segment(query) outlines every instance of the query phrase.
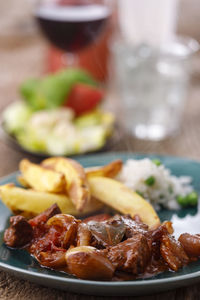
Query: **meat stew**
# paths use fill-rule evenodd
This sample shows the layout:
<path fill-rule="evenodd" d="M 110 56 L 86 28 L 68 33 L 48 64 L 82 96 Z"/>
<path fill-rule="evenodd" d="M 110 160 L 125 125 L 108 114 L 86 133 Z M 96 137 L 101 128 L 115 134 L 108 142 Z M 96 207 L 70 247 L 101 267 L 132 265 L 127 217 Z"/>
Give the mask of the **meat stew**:
<path fill-rule="evenodd" d="M 23 217 L 19 216 L 14 216 L 10 218 L 10 227 L 4 232 L 4 240 L 7 246 L 13 248 L 26 248 L 42 266 L 63 271 L 82 279 L 101 280 L 133 280 L 133 279 L 150 277 L 165 271 L 176 271 L 193 261 L 198 259 L 200 255 L 200 235 L 191 235 L 187 233 L 182 234 L 177 241 L 173 235 L 173 228 L 170 221 L 166 221 L 156 228 L 150 230 L 147 225 L 143 223 L 137 215 L 133 219 L 128 215 L 118 215 L 112 216 L 108 215 L 94 216 L 84 220 L 79 220 L 72 216 L 65 214 L 61 214 L 59 207 L 56 204 L 47 210 L 33 219 L 27 220 Z"/>

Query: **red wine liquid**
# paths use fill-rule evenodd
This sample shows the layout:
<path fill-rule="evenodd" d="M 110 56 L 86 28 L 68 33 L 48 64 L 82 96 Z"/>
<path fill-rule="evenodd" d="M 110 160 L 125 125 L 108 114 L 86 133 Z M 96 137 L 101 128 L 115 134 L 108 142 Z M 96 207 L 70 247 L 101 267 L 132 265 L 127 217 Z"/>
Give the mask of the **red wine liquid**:
<path fill-rule="evenodd" d="M 106 24 L 109 17 L 110 13 L 108 8 L 102 5 L 97 5 L 93 5 L 75 6 L 59 6 L 53 5 L 49 6 L 45 5 L 40 7 L 36 13 L 37 19 L 43 32 L 51 43 L 62 50 L 72 52 L 77 51 L 85 47 L 89 44 L 95 40 Z"/>

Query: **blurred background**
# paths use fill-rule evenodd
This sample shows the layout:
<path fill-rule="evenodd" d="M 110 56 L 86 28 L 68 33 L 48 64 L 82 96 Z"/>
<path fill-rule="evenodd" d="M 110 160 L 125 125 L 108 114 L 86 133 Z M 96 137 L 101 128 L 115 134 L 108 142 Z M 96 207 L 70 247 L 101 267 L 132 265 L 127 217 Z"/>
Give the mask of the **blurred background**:
<path fill-rule="evenodd" d="M 0 50 L 1 68 L 3 72 L 1 72 L 1 85 L 6 89 L 6 83 L 12 83 L 13 89 L 17 91 L 16 88 L 21 81 L 28 76 L 40 75 L 45 72 L 51 72 L 55 71 L 62 66 L 62 62 L 59 56 L 61 51 L 58 49 L 49 45 L 47 41 L 41 33 L 40 29 L 33 15 L 35 0 L 19 0 L 13 1 L 9 0 L 0 2 Z M 95 44 L 91 44 L 87 48 L 80 51 L 80 65 L 91 71 L 95 76 L 101 80 L 107 80 L 108 71 L 108 41 L 113 31 L 120 28 L 110 28 L 110 25 Z M 177 16 L 177 21 L 176 32 L 182 35 L 186 35 L 194 38 L 200 42 L 200 32 L 199 27 L 200 23 L 199 12 L 199 0 L 179 0 Z M 117 1 L 113 1 L 113 6 L 116 11 Z M 17 68 L 20 64 L 20 74 Z M 15 77 L 15 70 L 17 79 Z"/>
<path fill-rule="evenodd" d="M 14 0 L 0 1 L 0 64 L 1 68 L 0 77 L 0 108 L 2 112 L 11 103 L 20 98 L 19 87 L 23 81 L 29 78 L 37 78 L 75 65 L 87 70 L 100 84 L 106 91 L 103 107 L 113 112 L 116 116 L 117 122 L 126 134 L 132 137 L 125 140 L 130 142 L 130 148 L 136 151 L 166 151 L 166 144 L 145 144 L 145 140 L 160 141 L 171 136 L 184 134 L 191 126 L 181 123 L 187 107 L 195 106 L 192 112 L 197 119 L 200 108 L 199 102 L 200 62 L 198 51 L 198 42 L 200 42 L 200 12 L 198 0 L 168 0 L 164 5 L 157 4 L 161 1 L 152 0 L 151 6 L 143 1 L 84 1 L 86 5 L 96 5 L 100 7 L 103 3 L 104 8 L 97 11 L 86 11 L 85 24 L 78 24 L 76 17 L 77 27 L 73 29 L 69 22 L 73 22 L 74 11 L 65 12 L 69 15 L 68 27 L 56 27 L 52 24 L 50 19 L 60 17 L 61 22 L 67 6 L 78 6 L 84 2 L 75 0 L 57 1 L 62 10 L 57 16 L 45 8 L 52 1 Z M 88 37 L 85 33 L 88 18 L 94 21 L 90 28 L 93 33 L 93 37 Z M 190 38 L 183 41 L 174 41 L 174 35 L 186 36 Z M 173 111 L 175 122 L 171 127 Z M 124 150 L 121 143 L 118 150 Z M 170 152 L 173 152 L 173 147 L 170 143 Z M 160 102 L 164 102 L 165 98 L 165 105 L 161 107 Z M 188 86 L 192 80 L 192 90 Z M 156 120 L 157 124 L 152 124 L 152 120 Z M 74 41 L 74 36 L 78 37 Z M 48 13 L 51 17 L 47 18 Z M 136 137 L 139 141 L 135 142 Z"/>

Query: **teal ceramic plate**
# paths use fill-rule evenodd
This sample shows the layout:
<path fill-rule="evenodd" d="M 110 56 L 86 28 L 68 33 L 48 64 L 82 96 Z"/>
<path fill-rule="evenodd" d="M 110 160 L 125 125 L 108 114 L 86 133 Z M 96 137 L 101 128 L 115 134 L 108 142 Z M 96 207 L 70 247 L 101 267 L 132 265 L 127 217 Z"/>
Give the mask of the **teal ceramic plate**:
<path fill-rule="evenodd" d="M 65 290 L 77 293 L 110 296 L 151 294 L 166 290 L 173 289 L 200 281 L 200 261 L 194 262 L 183 268 L 177 272 L 165 272 L 149 279 L 121 282 L 113 282 L 81 280 L 73 277 L 67 274 L 40 267 L 34 259 L 24 250 L 11 250 L 6 247 L 3 242 L 3 232 L 9 223 L 8 221 L 10 214 L 9 210 L 0 202 L 0 268 L 21 278 L 47 286 Z M 162 161 L 164 165 L 170 169 L 172 173 L 178 176 L 183 175 L 190 175 L 193 179 L 193 185 L 196 190 L 200 192 L 200 162 L 196 162 L 191 160 L 181 158 L 153 155 L 149 155 L 150 158 L 158 158 Z M 174 218 L 176 229 L 176 221 L 183 231 L 193 231 L 197 228 L 200 233 L 200 214 L 198 219 L 198 209 L 184 209 L 177 212 L 163 210 L 159 212 L 161 220 Z M 105 164 L 119 157 L 124 161 L 130 158 L 138 159 L 148 156 L 129 153 L 110 153 L 108 154 L 102 154 L 90 155 L 76 159 L 86 167 Z M 16 177 L 17 173 L 14 173 L 0 180 L 0 184 L 4 184 L 10 182 L 16 182 Z"/>

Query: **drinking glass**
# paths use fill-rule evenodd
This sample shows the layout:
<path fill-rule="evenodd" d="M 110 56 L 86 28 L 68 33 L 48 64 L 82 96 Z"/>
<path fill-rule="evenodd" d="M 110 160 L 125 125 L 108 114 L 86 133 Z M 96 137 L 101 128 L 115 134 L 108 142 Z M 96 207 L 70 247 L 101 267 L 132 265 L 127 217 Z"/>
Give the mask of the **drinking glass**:
<path fill-rule="evenodd" d="M 114 59 L 114 71 L 112 72 L 116 89 L 120 99 L 121 111 L 124 127 L 132 134 L 138 138 L 158 141 L 176 133 L 180 127 L 180 123 L 189 84 L 191 69 L 191 61 L 192 55 L 199 49 L 199 45 L 194 39 L 177 37 L 167 44 L 163 45 L 159 48 L 155 48 L 142 44 L 136 46 L 130 45 L 121 40 L 115 41 L 112 46 L 112 51 Z"/>
<path fill-rule="evenodd" d="M 77 52 L 78 52 L 95 41 L 107 25 L 111 14 L 111 8 L 110 1 L 106 0 L 40 0 L 36 2 L 34 13 L 42 31 L 51 44 L 60 49 L 65 51 L 66 55 L 66 61 L 69 66 L 77 63 Z"/>

